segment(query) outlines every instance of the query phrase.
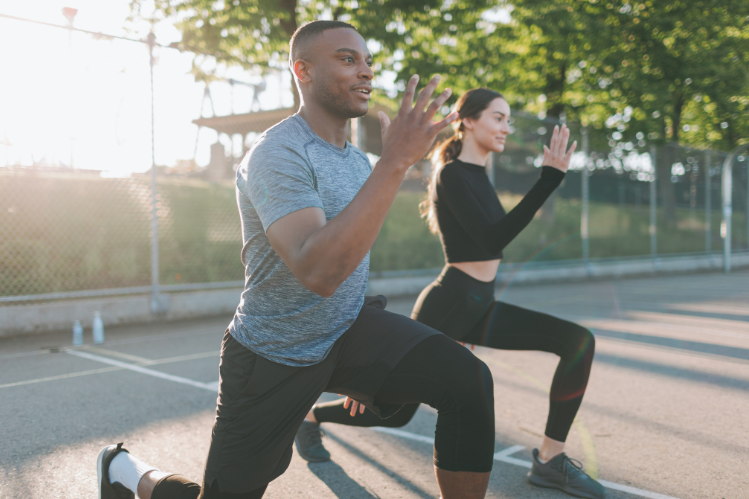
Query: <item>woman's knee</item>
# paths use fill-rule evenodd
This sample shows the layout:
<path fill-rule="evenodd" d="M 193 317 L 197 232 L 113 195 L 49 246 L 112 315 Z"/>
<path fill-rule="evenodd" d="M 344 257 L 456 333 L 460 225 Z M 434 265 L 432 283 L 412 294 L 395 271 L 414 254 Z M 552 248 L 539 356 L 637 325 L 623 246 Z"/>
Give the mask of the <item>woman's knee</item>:
<path fill-rule="evenodd" d="M 588 329 L 578 324 L 570 323 L 567 333 L 567 338 L 565 352 L 560 355 L 563 357 L 569 357 L 575 359 L 592 358 L 595 351 L 595 338 L 592 332 Z"/>

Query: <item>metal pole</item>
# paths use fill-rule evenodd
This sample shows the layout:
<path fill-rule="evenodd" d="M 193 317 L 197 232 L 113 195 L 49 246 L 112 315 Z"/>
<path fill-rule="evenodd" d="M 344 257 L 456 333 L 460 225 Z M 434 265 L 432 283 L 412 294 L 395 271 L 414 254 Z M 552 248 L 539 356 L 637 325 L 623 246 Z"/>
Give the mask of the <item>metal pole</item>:
<path fill-rule="evenodd" d="M 732 153 L 725 161 L 722 170 L 722 191 L 723 219 L 721 227 L 721 236 L 723 237 L 724 255 L 724 272 L 729 273 L 731 270 L 731 231 L 732 209 L 732 162 L 734 154 Z"/>
<path fill-rule="evenodd" d="M 582 208 L 581 219 L 582 256 L 584 263 L 587 265 L 589 261 L 589 236 L 588 232 L 589 220 L 589 181 L 588 177 L 590 160 L 589 140 L 589 136 L 587 127 L 583 127 L 582 132 L 582 142 L 584 157 L 583 167 L 581 171 Z"/>
<path fill-rule="evenodd" d="M 749 149 L 749 143 L 735 148 L 728 156 L 724 162 L 722 170 L 722 187 L 723 219 L 721 227 L 721 234 L 724 239 L 724 271 L 728 274 L 731 270 L 731 230 L 732 208 L 732 165 L 734 157 L 742 151 Z"/>
<path fill-rule="evenodd" d="M 650 225 L 649 230 L 650 236 L 651 256 L 655 262 L 657 256 L 657 225 L 656 227 L 657 213 L 656 209 L 657 207 L 657 168 L 656 164 L 657 160 L 656 149 L 655 145 L 651 143 L 650 150 L 650 154 L 653 171 L 653 176 L 650 185 Z"/>
<path fill-rule="evenodd" d="M 362 118 L 353 118 L 350 120 L 351 128 L 351 143 L 356 147 L 365 153 L 365 132 L 363 124 Z"/>
<path fill-rule="evenodd" d="M 707 149 L 705 153 L 704 165 L 705 173 L 705 249 L 706 253 L 710 253 L 712 249 L 711 234 L 711 178 L 710 174 L 711 162 L 711 150 Z"/>
<path fill-rule="evenodd" d="M 74 25 L 74 20 L 77 13 L 77 9 L 66 7 L 61 10 L 68 23 L 69 45 L 69 65 L 72 69 L 73 63 L 73 40 L 72 36 Z M 74 141 L 73 128 L 69 126 L 69 137 L 70 147 L 69 166 L 72 170 L 74 166 Z M 71 104 L 69 111 L 72 116 L 73 113 L 73 105 Z"/>
<path fill-rule="evenodd" d="M 151 154 L 152 158 L 151 177 L 151 193 L 152 197 L 151 224 L 151 310 L 153 314 L 166 313 L 166 308 L 159 291 L 159 255 L 158 222 L 157 183 L 157 176 L 155 156 L 155 131 L 154 90 L 154 56 L 155 36 L 151 31 L 147 38 L 147 42 L 149 49 L 150 73 L 151 111 Z"/>

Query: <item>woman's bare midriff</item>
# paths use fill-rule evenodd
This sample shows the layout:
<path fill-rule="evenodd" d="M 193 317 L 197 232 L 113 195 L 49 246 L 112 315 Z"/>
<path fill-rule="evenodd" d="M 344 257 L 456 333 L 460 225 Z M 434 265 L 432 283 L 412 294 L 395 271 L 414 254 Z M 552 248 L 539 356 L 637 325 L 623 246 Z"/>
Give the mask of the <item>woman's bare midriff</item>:
<path fill-rule="evenodd" d="M 495 279 L 500 260 L 496 260 L 475 262 L 466 262 L 454 263 L 448 264 L 467 274 L 477 280 L 487 282 L 493 282 Z"/>

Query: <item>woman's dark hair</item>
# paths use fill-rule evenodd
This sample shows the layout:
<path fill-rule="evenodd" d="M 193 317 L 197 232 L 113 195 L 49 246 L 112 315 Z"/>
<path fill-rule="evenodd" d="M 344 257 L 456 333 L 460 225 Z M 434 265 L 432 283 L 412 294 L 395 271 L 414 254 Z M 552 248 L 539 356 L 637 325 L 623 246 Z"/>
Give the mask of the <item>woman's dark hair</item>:
<path fill-rule="evenodd" d="M 482 113 L 492 101 L 498 98 L 503 98 L 502 94 L 485 88 L 476 88 L 470 90 L 460 97 L 453 107 L 453 112 L 458 111 L 458 118 L 452 125 L 454 133 L 450 138 L 438 144 L 434 149 L 431 155 L 432 167 L 433 171 L 429 184 L 427 198 L 419 204 L 421 215 L 426 219 L 431 232 L 437 234 L 438 228 L 434 204 L 432 200 L 439 172 L 444 165 L 456 159 L 461 153 L 464 128 L 463 120 L 467 118 L 479 119 Z"/>

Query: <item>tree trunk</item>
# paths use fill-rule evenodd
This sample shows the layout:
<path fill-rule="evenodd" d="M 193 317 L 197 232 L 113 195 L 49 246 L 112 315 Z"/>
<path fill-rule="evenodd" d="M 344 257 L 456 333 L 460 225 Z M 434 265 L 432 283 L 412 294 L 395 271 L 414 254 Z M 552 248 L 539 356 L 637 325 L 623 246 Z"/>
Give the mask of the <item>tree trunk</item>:
<path fill-rule="evenodd" d="M 279 0 L 279 3 L 284 10 L 288 13 L 288 17 L 280 20 L 280 25 L 286 32 L 290 38 L 298 28 L 298 22 L 296 8 L 297 10 L 298 0 Z M 301 101 L 295 81 L 294 75 L 291 73 L 292 81 L 292 89 L 294 100 L 294 109 L 298 109 L 300 105 Z"/>
<path fill-rule="evenodd" d="M 660 198 L 664 211 L 665 222 L 674 227 L 677 221 L 676 212 L 676 200 L 674 184 L 671 181 L 671 170 L 674 160 L 677 144 L 668 143 L 661 148 L 656 159 L 657 183 L 660 193 Z"/>
<path fill-rule="evenodd" d="M 674 93 L 671 142 L 661 149 L 661 153 L 657 159 L 657 174 L 661 200 L 664 210 L 665 222 L 674 227 L 677 223 L 676 206 L 676 197 L 674 184 L 671 181 L 672 174 L 671 169 L 677 156 L 679 135 L 680 135 L 682 114 L 684 103 L 683 94 L 678 88 Z"/>
<path fill-rule="evenodd" d="M 547 118 L 559 121 L 564 108 L 563 98 L 566 70 L 566 65 L 563 61 L 558 69 L 558 74 L 554 76 L 550 75 L 547 76 L 547 84 L 545 88 L 548 103 Z M 555 219 L 555 205 L 556 193 L 554 192 L 549 197 L 542 207 L 541 215 L 543 220 L 547 223 L 553 223 Z M 545 143 L 549 145 L 553 130 L 549 126 L 545 139 Z M 547 61 L 551 66 L 554 62 L 551 58 Z"/>

